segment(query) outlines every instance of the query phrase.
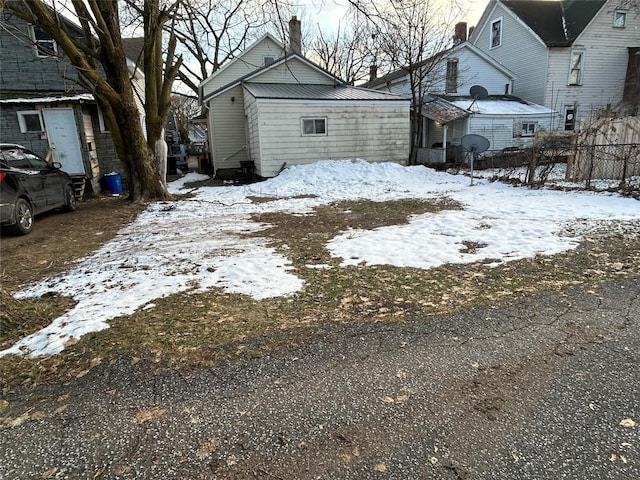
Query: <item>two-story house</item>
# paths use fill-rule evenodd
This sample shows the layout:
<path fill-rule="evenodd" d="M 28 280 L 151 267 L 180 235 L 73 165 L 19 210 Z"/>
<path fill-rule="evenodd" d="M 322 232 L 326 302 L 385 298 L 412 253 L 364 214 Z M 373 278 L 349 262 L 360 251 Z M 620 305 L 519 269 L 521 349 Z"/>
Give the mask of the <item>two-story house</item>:
<path fill-rule="evenodd" d="M 98 106 L 92 94 L 83 87 L 74 68 L 50 36 L 36 26 L 28 23 L 4 9 L 0 13 L 0 108 L 0 141 L 4 143 L 15 143 L 23 145 L 43 157 L 49 155 L 84 186 L 84 178 L 89 179 L 87 184 L 93 192 L 100 191 L 100 180 L 105 173 L 122 172 L 122 166 Z M 144 90 L 144 77 L 131 61 L 130 67 L 139 110 L 143 116 Z M 77 31 L 77 37 L 83 36 L 80 28 L 68 20 L 63 18 L 71 32 Z"/>
<path fill-rule="evenodd" d="M 426 93 L 420 111 L 422 118 L 422 135 L 417 161 L 427 163 L 439 163 L 445 160 L 444 146 L 460 146 L 462 137 L 468 134 L 478 134 L 486 137 L 490 142 L 490 150 L 499 150 L 512 147 L 525 147 L 531 145 L 536 130 L 548 128 L 555 113 L 550 109 L 524 101 L 510 94 L 516 75 L 479 48 L 466 41 L 466 24 L 461 23 L 456 26 L 455 45 L 437 55 L 422 62 L 429 73 L 425 75 L 423 89 Z M 398 94 L 411 95 L 410 77 L 406 70 L 400 69 L 370 81 L 363 86 Z M 474 87 L 486 94 L 479 98 L 471 94 Z M 451 157 L 451 148 L 446 157 Z"/>
<path fill-rule="evenodd" d="M 470 41 L 516 74 L 513 93 L 527 100 L 561 112 L 554 129 L 573 130 L 578 127 L 580 121 L 588 121 L 606 111 L 621 111 L 638 104 L 638 67 L 640 63 L 640 13 L 623 0 L 569 0 L 555 1 L 533 0 L 490 0 L 478 24 L 470 36 Z"/>
<path fill-rule="evenodd" d="M 321 160 L 361 158 L 373 162 L 379 161 L 406 162 L 409 154 L 409 119 L 410 101 L 403 97 L 348 85 L 301 55 L 300 22 L 294 17 L 290 23 L 290 46 L 288 50 L 272 35 L 266 34 L 200 84 L 202 102 L 207 106 L 209 142 L 213 169 L 222 176 L 225 170 L 234 170 L 248 164 L 255 168 L 255 173 L 262 177 L 275 177 L 284 166 L 311 163 Z"/>

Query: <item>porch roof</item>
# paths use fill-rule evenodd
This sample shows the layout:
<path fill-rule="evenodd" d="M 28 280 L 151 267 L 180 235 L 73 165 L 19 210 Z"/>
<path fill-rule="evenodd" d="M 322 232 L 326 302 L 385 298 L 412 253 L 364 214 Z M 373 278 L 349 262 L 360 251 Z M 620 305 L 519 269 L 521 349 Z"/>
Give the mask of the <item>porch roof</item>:
<path fill-rule="evenodd" d="M 442 124 L 446 124 L 452 121 L 467 117 L 472 113 L 459 106 L 444 99 L 434 96 L 428 95 L 424 97 L 424 102 L 422 108 L 422 115 L 425 117 Z"/>
<path fill-rule="evenodd" d="M 521 116 L 526 115 L 550 115 L 557 112 L 544 106 L 526 101 L 518 97 L 510 95 L 491 95 L 486 99 L 474 101 L 472 97 L 466 96 L 446 97 L 447 101 L 461 109 L 465 109 L 474 114 L 489 115 L 517 115 Z"/>

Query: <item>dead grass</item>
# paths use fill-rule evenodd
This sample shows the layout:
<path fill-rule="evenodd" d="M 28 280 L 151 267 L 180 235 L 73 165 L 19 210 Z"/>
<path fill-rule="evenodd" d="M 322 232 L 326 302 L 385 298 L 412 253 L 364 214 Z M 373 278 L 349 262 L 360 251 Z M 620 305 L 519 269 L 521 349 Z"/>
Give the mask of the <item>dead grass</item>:
<path fill-rule="evenodd" d="M 306 287 L 294 296 L 256 301 L 245 296 L 225 293 L 216 289 L 203 293 L 184 293 L 157 300 L 154 308 L 109 321 L 111 328 L 84 337 L 59 355 L 46 359 L 0 358 L 0 375 L 5 389 L 17 384 L 31 384 L 83 375 L 98 364 L 125 356 L 137 361 L 144 359 L 158 368 L 187 368 L 211 366 L 221 359 L 241 355 L 262 355 L 283 347 L 295 346 L 308 340 L 316 328 L 337 323 L 370 322 L 428 321 L 429 316 L 485 304 L 493 304 L 544 291 L 559 291 L 568 285 L 596 282 L 622 275 L 637 275 L 640 271 L 640 224 L 633 225 L 629 230 L 636 235 L 613 235 L 607 231 L 595 232 L 577 250 L 560 255 L 518 261 L 492 268 L 480 263 L 465 265 L 447 265 L 429 270 L 361 265 L 342 268 L 325 248 L 326 242 L 340 232 L 352 228 L 370 229 L 407 222 L 411 215 L 460 208 L 456 203 L 444 198 L 433 202 L 406 200 L 395 202 L 342 202 L 318 208 L 312 215 L 264 214 L 254 218 L 272 226 L 259 234 L 269 236 L 277 247 L 290 258 Z M 50 321 L 71 305 L 71 300 L 54 297 L 11 303 L 12 317 L 30 319 L 17 327 L 14 321 L 1 345 L 7 345 L 22 335 Z M 482 248 L 481 244 L 464 244 L 467 251 Z M 314 264 L 328 265 L 332 268 L 307 268 Z"/>

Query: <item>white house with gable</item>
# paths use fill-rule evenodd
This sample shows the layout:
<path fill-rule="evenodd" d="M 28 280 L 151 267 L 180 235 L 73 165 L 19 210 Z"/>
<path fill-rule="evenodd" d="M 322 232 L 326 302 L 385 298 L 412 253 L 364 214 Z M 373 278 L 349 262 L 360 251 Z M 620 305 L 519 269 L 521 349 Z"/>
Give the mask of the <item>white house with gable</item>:
<path fill-rule="evenodd" d="M 200 84 L 201 98 L 208 110 L 208 125 L 210 152 L 215 171 L 235 170 L 249 164 L 261 178 L 276 176 L 285 166 L 312 163 L 320 160 L 362 158 L 372 162 L 385 161 L 405 163 L 409 153 L 410 101 L 400 96 L 347 85 L 300 54 L 300 22 L 294 17 L 290 23 L 290 48 L 289 52 L 273 35 L 267 34 L 246 49 L 242 54 L 209 77 Z"/>
<path fill-rule="evenodd" d="M 422 163 L 437 163 L 461 161 L 461 138 L 470 133 L 483 135 L 490 140 L 490 150 L 497 151 L 514 147 L 527 147 L 531 145 L 536 131 L 548 129 L 556 114 L 553 110 L 523 100 L 511 95 L 513 83 L 517 76 L 481 49 L 466 41 L 466 23 L 456 24 L 457 43 L 449 49 L 425 61 L 431 71 L 425 80 L 424 90 L 428 93 L 423 98 L 422 112 L 423 120 L 423 134 L 417 160 Z M 381 77 L 370 80 L 365 86 L 387 92 L 399 94 L 411 94 L 409 75 L 405 70 L 400 69 Z M 480 86 L 486 95 L 480 99 L 471 97 L 471 91 L 473 86 Z"/>
<path fill-rule="evenodd" d="M 638 108 L 638 81 L 640 66 L 640 13 L 625 0 L 569 0 L 555 1 L 533 0 L 490 0 L 478 24 L 470 36 L 470 42 L 516 73 L 513 93 L 529 101 L 541 104 L 561 113 L 554 129 L 574 130 L 581 120 L 587 120 L 603 112 Z"/>

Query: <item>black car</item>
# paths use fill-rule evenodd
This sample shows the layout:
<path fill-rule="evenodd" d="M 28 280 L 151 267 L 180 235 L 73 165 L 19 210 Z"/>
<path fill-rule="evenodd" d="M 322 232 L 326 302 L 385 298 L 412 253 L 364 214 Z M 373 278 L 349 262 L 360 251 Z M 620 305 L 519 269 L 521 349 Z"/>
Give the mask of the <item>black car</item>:
<path fill-rule="evenodd" d="M 50 164 L 41 157 L 20 145 L 0 143 L 0 225 L 13 233 L 21 235 L 30 233 L 33 228 L 34 215 L 58 208 L 62 208 L 67 211 L 72 211 L 76 209 L 75 191 L 71 177 L 65 172 L 60 169 L 61 165 L 57 163 Z"/>

